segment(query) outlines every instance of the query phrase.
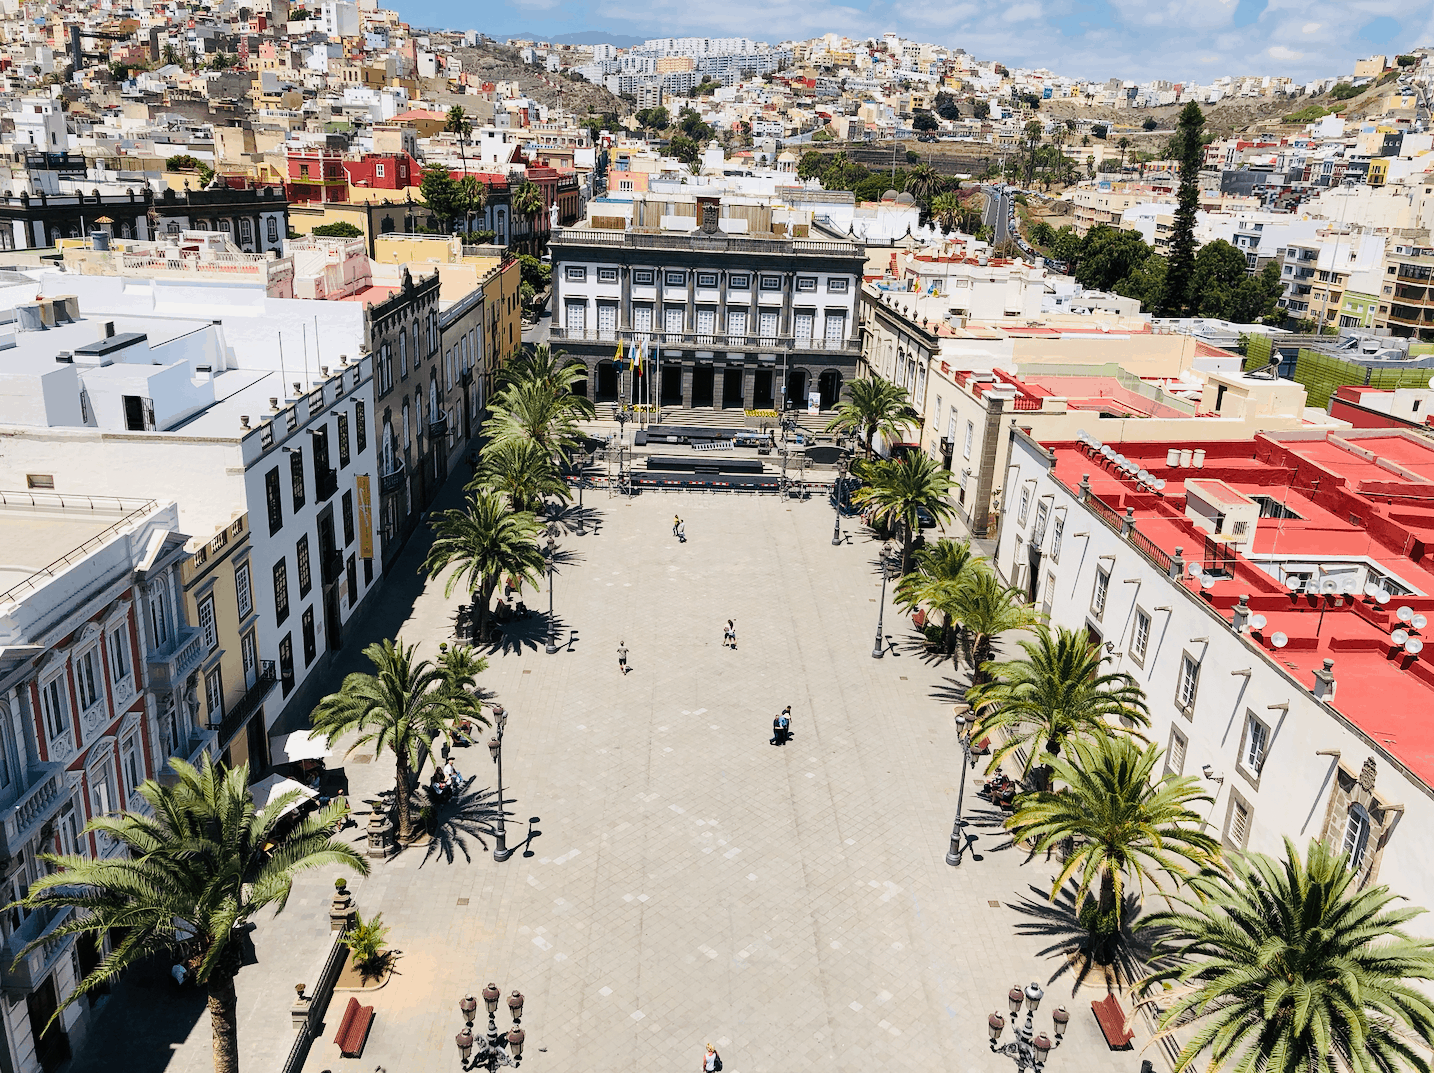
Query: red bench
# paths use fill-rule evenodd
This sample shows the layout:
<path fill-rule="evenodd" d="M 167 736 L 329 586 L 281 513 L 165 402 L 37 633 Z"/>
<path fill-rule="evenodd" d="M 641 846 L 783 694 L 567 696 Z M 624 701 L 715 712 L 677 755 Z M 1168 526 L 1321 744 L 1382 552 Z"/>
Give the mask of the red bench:
<path fill-rule="evenodd" d="M 1092 1009 L 1099 1025 L 1111 1049 L 1128 1049 L 1133 1038 L 1133 1033 L 1126 1028 L 1127 1018 L 1115 994 L 1109 994 L 1104 999 L 1091 1001 Z"/>
<path fill-rule="evenodd" d="M 370 1006 L 361 1006 L 356 997 L 351 996 L 340 1023 L 334 1041 L 339 1047 L 342 1056 L 355 1058 L 361 1055 L 374 1015 L 374 1008 Z"/>

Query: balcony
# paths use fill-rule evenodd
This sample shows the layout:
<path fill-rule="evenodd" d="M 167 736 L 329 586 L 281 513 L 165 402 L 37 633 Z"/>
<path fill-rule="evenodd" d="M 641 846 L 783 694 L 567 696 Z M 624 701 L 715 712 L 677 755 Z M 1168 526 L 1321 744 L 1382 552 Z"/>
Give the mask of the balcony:
<path fill-rule="evenodd" d="M 401 490 L 405 482 L 406 474 L 404 462 L 400 459 L 395 459 L 392 464 L 392 468 L 388 470 L 381 470 L 379 476 L 381 493 L 386 494 L 394 494 Z"/>
<path fill-rule="evenodd" d="M 217 743 L 221 749 L 244 729 L 250 719 L 260 708 L 277 681 L 275 661 L 262 661 L 255 682 L 245 693 L 225 714 L 217 729 Z"/>
<path fill-rule="evenodd" d="M 52 933 L 65 922 L 74 910 L 70 907 L 33 911 L 0 949 L 0 988 L 9 996 L 22 996 L 34 990 L 43 982 L 59 960 L 70 948 L 72 937 L 62 937 L 44 943 L 16 961 L 22 950 L 30 943 Z"/>
<path fill-rule="evenodd" d="M 473 371 L 471 367 L 462 370 L 460 376 L 460 381 L 463 386 L 471 386 L 473 382 Z"/>
<path fill-rule="evenodd" d="M 185 626 L 176 630 L 169 644 L 149 654 L 147 661 L 149 668 L 149 684 L 151 688 L 160 691 L 179 687 L 199 664 L 205 652 L 202 634 L 196 627 Z"/>
<path fill-rule="evenodd" d="M 0 810 L 0 848 L 6 858 L 11 858 L 28 844 L 34 835 L 60 806 L 64 798 L 64 763 L 52 763 L 30 769 L 30 775 L 37 780 L 16 802 Z"/>
<path fill-rule="evenodd" d="M 343 572 L 343 558 L 341 554 L 332 550 L 325 554 L 321 552 L 320 557 L 320 570 L 322 583 L 327 586 L 336 583 Z"/>
<path fill-rule="evenodd" d="M 821 352 L 855 352 L 860 350 L 860 339 L 833 340 L 818 336 L 743 335 L 722 333 L 674 332 L 657 332 L 605 329 L 568 329 L 555 326 L 549 330 L 551 338 L 572 341 L 588 341 L 615 344 L 620 339 L 630 346 L 645 340 L 653 347 L 712 348 L 726 350 L 807 350 Z"/>
<path fill-rule="evenodd" d="M 449 424 L 446 414 L 444 414 L 428 422 L 428 433 L 431 438 L 436 439 L 440 439 L 446 436 L 448 432 Z"/>

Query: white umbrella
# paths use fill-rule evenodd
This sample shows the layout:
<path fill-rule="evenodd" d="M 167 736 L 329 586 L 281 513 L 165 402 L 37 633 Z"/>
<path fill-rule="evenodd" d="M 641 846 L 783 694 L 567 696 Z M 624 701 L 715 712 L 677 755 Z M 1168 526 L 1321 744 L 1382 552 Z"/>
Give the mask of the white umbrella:
<path fill-rule="evenodd" d="M 302 796 L 311 799 L 317 797 L 317 792 L 292 779 L 276 774 L 250 786 L 250 791 L 257 808 L 262 809 L 272 801 L 290 791 L 299 791 Z M 283 810 L 286 813 L 298 807 L 300 802 L 296 800 Z"/>
<path fill-rule="evenodd" d="M 274 735 L 270 737 L 270 749 L 272 761 L 276 764 L 294 762 L 305 760 L 326 760 L 333 754 L 325 744 L 322 738 L 310 740 L 309 731 L 298 731 L 294 733 Z"/>

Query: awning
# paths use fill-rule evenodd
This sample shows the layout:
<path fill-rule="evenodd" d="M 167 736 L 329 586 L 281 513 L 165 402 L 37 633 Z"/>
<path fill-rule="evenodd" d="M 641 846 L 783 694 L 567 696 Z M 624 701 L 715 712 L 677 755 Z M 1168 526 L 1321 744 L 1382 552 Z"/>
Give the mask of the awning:
<path fill-rule="evenodd" d="M 322 738 L 310 739 L 308 731 L 298 731 L 293 733 L 272 735 L 270 739 L 270 748 L 272 763 L 277 764 L 295 762 L 303 760 L 326 759 L 333 755 Z"/>
<path fill-rule="evenodd" d="M 317 797 L 317 793 L 298 782 L 280 775 L 272 775 L 249 787 L 257 808 L 262 809 L 272 801 L 291 791 L 299 791 L 301 797 L 311 799 Z M 288 812 L 298 807 L 300 800 L 295 800 L 283 812 Z"/>

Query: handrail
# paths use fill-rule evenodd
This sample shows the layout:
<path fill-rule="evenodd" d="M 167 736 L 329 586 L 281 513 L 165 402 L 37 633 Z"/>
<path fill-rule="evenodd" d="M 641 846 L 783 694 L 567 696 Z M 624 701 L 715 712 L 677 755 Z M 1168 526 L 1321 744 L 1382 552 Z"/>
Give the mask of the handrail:
<path fill-rule="evenodd" d="M 564 340 L 615 343 L 619 340 L 633 343 L 646 341 L 655 346 L 691 347 L 710 347 L 716 349 L 762 350 L 859 351 L 860 339 L 831 340 L 821 335 L 803 336 L 786 335 L 736 334 L 715 331 L 674 333 L 628 329 L 571 329 L 555 326 L 550 329 L 551 338 Z"/>
<path fill-rule="evenodd" d="M 158 507 L 158 501 L 152 499 L 133 509 L 114 523 L 57 559 L 36 571 L 0 594 L 0 604 L 10 602 L 22 589 L 38 589 L 42 579 L 52 578 L 62 568 L 69 565 L 88 552 L 105 544 L 121 528 L 130 522 L 138 515 L 149 513 Z M 91 497 L 75 497 L 87 501 L 88 510 L 104 509 L 95 505 Z M 0 493 L 0 505 L 12 505 L 4 493 Z M 62 496 L 56 496 L 59 506 L 68 509 Z M 115 499 L 116 504 L 127 502 Z M 32 502 L 31 506 L 40 506 Z M 78 509 L 79 503 L 73 505 Z M 125 509 L 119 507 L 110 509 Z"/>

